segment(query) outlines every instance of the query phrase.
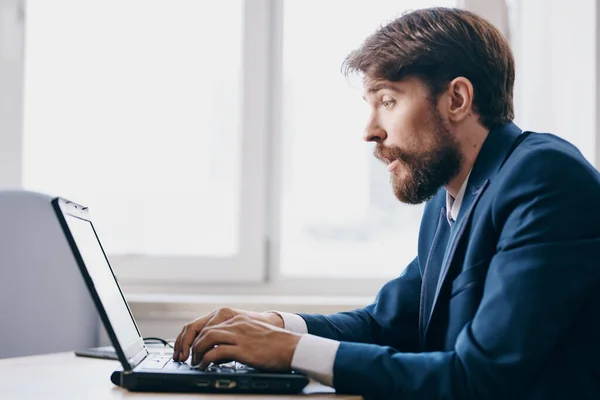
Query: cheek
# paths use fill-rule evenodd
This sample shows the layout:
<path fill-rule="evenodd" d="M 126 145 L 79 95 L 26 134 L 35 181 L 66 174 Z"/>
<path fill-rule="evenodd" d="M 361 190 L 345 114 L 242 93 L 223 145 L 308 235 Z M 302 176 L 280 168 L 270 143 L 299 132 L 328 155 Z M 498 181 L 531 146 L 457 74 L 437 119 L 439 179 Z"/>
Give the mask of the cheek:
<path fill-rule="evenodd" d="M 415 135 L 418 131 L 417 121 L 405 112 L 399 112 L 388 112 L 383 119 L 384 128 L 388 136 L 389 144 L 403 148 L 412 147 L 415 145 L 414 141 Z"/>

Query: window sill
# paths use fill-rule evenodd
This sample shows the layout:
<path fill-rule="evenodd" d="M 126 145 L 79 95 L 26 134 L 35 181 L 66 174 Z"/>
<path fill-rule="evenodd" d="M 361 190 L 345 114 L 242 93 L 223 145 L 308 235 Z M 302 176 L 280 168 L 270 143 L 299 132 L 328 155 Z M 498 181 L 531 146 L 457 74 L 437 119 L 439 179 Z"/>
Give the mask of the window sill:
<path fill-rule="evenodd" d="M 364 307 L 373 301 L 373 297 L 361 296 L 287 296 L 265 295 L 190 295 L 168 294 L 153 294 L 131 293 L 126 298 L 136 319 L 151 320 L 180 320 L 189 321 L 209 313 L 218 308 L 227 307 L 252 311 L 278 310 L 283 312 L 328 314 L 342 311 L 346 311 Z"/>

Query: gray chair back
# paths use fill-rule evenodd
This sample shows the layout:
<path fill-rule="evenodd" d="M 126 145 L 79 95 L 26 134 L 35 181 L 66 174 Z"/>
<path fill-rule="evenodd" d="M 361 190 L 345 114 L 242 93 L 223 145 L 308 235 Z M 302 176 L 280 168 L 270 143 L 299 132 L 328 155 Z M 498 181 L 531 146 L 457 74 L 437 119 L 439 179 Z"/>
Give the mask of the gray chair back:
<path fill-rule="evenodd" d="M 24 191 L 0 191 L 0 358 L 14 357 L 77 350 L 98 345 L 99 318 L 53 209 L 50 196 Z"/>

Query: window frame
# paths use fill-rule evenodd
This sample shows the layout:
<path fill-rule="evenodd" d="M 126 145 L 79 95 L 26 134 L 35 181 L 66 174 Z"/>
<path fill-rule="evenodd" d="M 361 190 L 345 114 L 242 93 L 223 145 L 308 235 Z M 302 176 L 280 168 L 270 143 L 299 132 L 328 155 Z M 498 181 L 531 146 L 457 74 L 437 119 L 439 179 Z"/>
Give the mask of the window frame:
<path fill-rule="evenodd" d="M 238 234 L 238 253 L 230 257 L 198 256 L 173 257 L 165 256 L 152 256 L 140 254 L 109 255 L 113 267 L 122 282 L 161 282 L 166 284 L 189 283 L 204 283 L 237 282 L 256 283 L 264 281 L 267 255 L 265 246 L 266 214 L 266 181 L 265 171 L 268 134 L 268 104 L 269 65 L 268 61 L 269 47 L 269 8 L 264 6 L 269 2 L 263 0 L 254 0 L 250 8 L 244 1 L 243 8 L 242 58 L 241 85 L 242 97 L 240 114 L 241 144 L 239 207 Z M 13 154 L 20 154 L 14 164 L 19 166 L 18 186 L 23 187 L 23 178 L 20 170 L 23 162 L 22 151 L 23 126 L 20 126 L 12 136 L 21 140 L 18 147 L 12 146 Z M 22 33 L 26 31 L 26 0 L 15 0 L 7 7 L 19 12 L 23 17 L 20 21 L 19 28 Z M 23 75 L 18 81 L 23 82 L 25 78 L 26 66 L 22 64 L 19 69 Z M 20 43 L 19 48 L 25 53 L 25 43 Z M 22 97 L 25 88 L 20 91 Z"/>

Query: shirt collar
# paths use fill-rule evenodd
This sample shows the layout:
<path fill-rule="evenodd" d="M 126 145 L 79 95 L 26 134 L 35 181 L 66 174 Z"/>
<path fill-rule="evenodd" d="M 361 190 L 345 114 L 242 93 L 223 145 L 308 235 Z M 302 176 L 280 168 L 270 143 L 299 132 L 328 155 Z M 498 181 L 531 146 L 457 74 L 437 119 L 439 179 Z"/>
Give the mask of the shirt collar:
<path fill-rule="evenodd" d="M 464 195 L 471 172 L 469 174 L 463 183 L 455 199 L 449 192 L 446 192 L 446 209 L 448 222 L 452 223 L 456 221 L 463 201 Z"/>

